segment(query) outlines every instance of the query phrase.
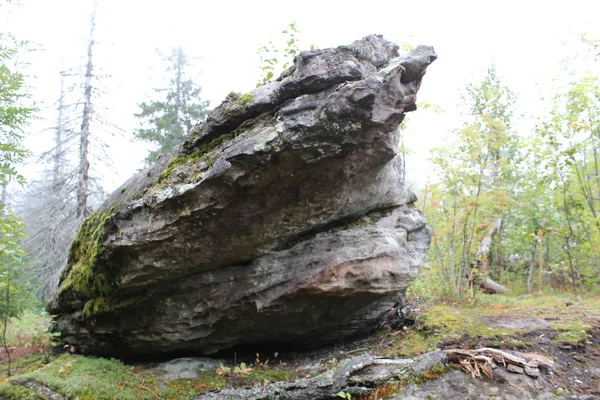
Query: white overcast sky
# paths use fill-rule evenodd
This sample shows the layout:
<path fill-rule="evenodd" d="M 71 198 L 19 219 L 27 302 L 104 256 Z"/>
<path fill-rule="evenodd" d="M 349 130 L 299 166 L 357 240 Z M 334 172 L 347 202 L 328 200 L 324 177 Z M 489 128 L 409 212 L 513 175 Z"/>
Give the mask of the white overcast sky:
<path fill-rule="evenodd" d="M 391 41 L 433 45 L 440 58 L 429 68 L 418 100 L 439 105 L 445 113 L 418 112 L 413 116 L 406 141 L 413 154 L 409 160 L 410 179 L 421 183 L 427 176 L 425 160 L 431 147 L 441 145 L 447 133 L 458 126 L 461 90 L 467 83 L 479 78 L 491 63 L 495 62 L 504 81 L 519 95 L 519 111 L 529 115 L 542 107 L 542 98 L 550 93 L 553 78 L 560 72 L 559 61 L 569 55 L 571 49 L 562 43 L 584 32 L 600 38 L 600 0 L 540 1 L 527 0 L 479 1 L 359 1 L 203 1 L 99 0 L 97 20 L 97 65 L 113 77 L 108 81 L 105 101 L 111 108 L 107 115 L 110 121 L 124 130 L 125 139 L 112 139 L 113 170 L 106 173 L 107 189 L 111 190 L 128 178 L 140 165 L 146 147 L 129 139 L 138 122 L 132 116 L 137 110 L 136 104 L 152 95 L 152 89 L 162 85 L 159 76 L 165 65 L 161 65 L 154 49 L 167 52 L 170 47 L 181 45 L 190 56 L 197 57 L 197 82 L 202 86 L 205 99 L 216 107 L 229 91 L 247 92 L 253 89 L 259 75 L 257 49 L 295 20 L 302 46 L 322 48 L 346 44 L 372 33 L 382 34 Z M 35 52 L 30 58 L 36 97 L 42 106 L 51 107 L 58 96 L 58 71 L 84 60 L 91 0 L 20 0 L 18 6 L 0 7 L 2 30 L 11 32 L 19 38 L 36 42 L 42 50 Z M 38 136 L 31 146 L 37 150 L 45 144 Z M 53 121 L 40 120 L 35 127 L 51 126 Z M 41 114 L 53 118 L 52 113 Z"/>

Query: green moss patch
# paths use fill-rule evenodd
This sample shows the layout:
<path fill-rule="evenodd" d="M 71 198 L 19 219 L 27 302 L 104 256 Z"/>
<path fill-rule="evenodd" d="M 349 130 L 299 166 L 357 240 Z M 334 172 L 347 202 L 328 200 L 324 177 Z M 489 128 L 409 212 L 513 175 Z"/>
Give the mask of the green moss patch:
<path fill-rule="evenodd" d="M 90 317 L 98 314 L 107 312 L 111 311 L 111 307 L 108 299 L 104 297 L 99 297 L 90 300 L 86 302 L 83 309 L 83 313 L 86 317 Z"/>
<path fill-rule="evenodd" d="M 253 128 L 256 123 L 260 121 L 266 121 L 272 118 L 271 113 L 267 112 L 245 122 L 238 128 L 231 132 L 220 136 L 207 143 L 200 144 L 193 153 L 173 158 L 170 162 L 168 167 L 160 175 L 156 185 L 148 191 L 151 192 L 162 187 L 169 179 L 177 168 L 186 165 L 193 165 L 200 162 L 202 158 L 217 148 L 245 132 Z M 207 160 L 208 165 L 212 164 L 212 160 Z M 241 97 L 248 96 L 252 96 L 250 93 Z"/>
<path fill-rule="evenodd" d="M 10 379 L 19 381 L 32 380 L 68 398 L 84 400 L 105 400 L 120 399 L 124 400 L 169 399 L 188 399 L 199 394 L 231 388 L 261 386 L 272 382 L 293 380 L 296 376 L 296 371 L 274 368 L 249 368 L 247 372 L 241 373 L 231 372 L 224 375 L 212 370 L 199 372 L 198 377 L 194 379 L 178 379 L 162 383 L 158 377 L 155 370 L 129 366 L 118 360 L 67 354 L 63 354 L 46 365 L 41 366 L 33 371 L 16 375 Z M 0 395 L 10 399 L 45 399 L 32 390 L 14 385 L 9 381 L 5 381 L 0 384 Z"/>
<path fill-rule="evenodd" d="M 0 396 L 8 400 L 50 400 L 49 398 L 31 389 L 18 385 L 14 385 L 9 382 L 0 382 Z"/>
<path fill-rule="evenodd" d="M 538 337 L 541 331 L 557 345 L 581 346 L 585 344 L 592 326 L 586 321 L 590 318 L 600 318 L 600 299 L 596 298 L 574 301 L 567 295 L 544 295 L 516 298 L 501 296 L 486 296 L 476 300 L 447 304 L 442 303 L 430 304 L 423 313 L 418 316 L 414 327 L 408 330 L 394 333 L 388 347 L 383 352 L 385 356 L 410 357 L 430 351 L 438 347 L 448 348 L 457 346 L 478 347 L 482 345 L 502 348 L 525 349 L 536 346 L 531 340 L 531 335 Z"/>
<path fill-rule="evenodd" d="M 71 267 L 66 269 L 62 277 L 62 282 L 59 289 L 59 294 L 68 290 L 72 290 L 88 298 L 94 297 L 100 295 L 106 295 L 109 291 L 110 286 L 108 271 L 101 271 L 97 269 L 97 265 L 98 259 L 102 252 L 102 238 L 106 224 L 110 221 L 111 216 L 116 206 L 114 206 L 105 213 L 98 211 L 91 215 L 84 223 L 76 236 L 70 249 L 69 260 Z"/>
<path fill-rule="evenodd" d="M 158 382 L 148 377 L 142 378 L 134 373 L 134 369 L 117 360 L 64 354 L 44 367 L 32 372 L 18 376 L 18 380 L 31 379 L 63 395 L 82 400 L 104 400 L 121 399 L 125 400 L 146 399 L 153 399 L 157 397 L 155 393 Z"/>
<path fill-rule="evenodd" d="M 235 101 L 235 103 L 245 107 L 246 106 L 251 103 L 254 99 L 254 96 L 250 93 L 246 93 L 242 95 Z"/>

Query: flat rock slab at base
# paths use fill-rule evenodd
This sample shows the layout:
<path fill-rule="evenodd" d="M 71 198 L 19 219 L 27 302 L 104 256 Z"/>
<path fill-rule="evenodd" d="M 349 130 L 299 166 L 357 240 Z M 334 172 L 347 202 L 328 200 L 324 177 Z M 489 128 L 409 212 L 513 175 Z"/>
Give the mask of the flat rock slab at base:
<path fill-rule="evenodd" d="M 374 34 L 350 45 L 331 49 L 301 52 L 281 78 L 244 95 L 232 94 L 195 129 L 183 145 L 160 158 L 156 165 L 138 173 L 113 194 L 101 208 L 84 223 L 71 248 L 68 266 L 62 274 L 58 296 L 48 308 L 56 317 L 55 329 L 64 341 L 83 353 L 130 358 L 171 354 L 213 353 L 234 346 L 274 342 L 309 347 L 335 342 L 370 330 L 379 316 L 402 301 L 403 293 L 418 273 L 431 240 L 422 215 L 413 204 L 417 198 L 404 187 L 398 128 L 406 112 L 415 110 L 416 95 L 428 65 L 437 58 L 431 47 L 421 46 L 400 57 L 397 46 Z"/>
<path fill-rule="evenodd" d="M 546 329 L 551 327 L 550 323 L 547 320 L 539 318 L 508 318 L 504 319 L 500 318 L 495 318 L 493 319 L 489 319 L 487 320 L 490 325 L 496 326 L 501 328 L 514 329 L 526 329 L 530 330 L 539 328 L 540 329 Z"/>
<path fill-rule="evenodd" d="M 222 363 L 226 361 L 209 358 L 201 357 L 199 358 L 182 358 L 174 359 L 160 364 L 156 367 L 152 369 L 157 372 L 156 379 L 163 382 L 166 382 L 178 379 L 197 379 L 201 371 L 217 370 Z"/>

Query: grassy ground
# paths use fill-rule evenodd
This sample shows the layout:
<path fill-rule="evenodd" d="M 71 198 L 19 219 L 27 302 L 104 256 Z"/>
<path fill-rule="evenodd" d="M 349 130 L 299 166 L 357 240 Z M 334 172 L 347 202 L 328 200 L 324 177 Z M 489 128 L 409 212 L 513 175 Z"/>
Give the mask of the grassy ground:
<path fill-rule="evenodd" d="M 543 295 L 512 297 L 494 295 L 478 297 L 475 301 L 450 304 L 440 302 L 412 306 L 420 309 L 411 316 L 415 323 L 411 326 L 398 329 L 384 329 L 358 341 L 312 352 L 279 354 L 275 362 L 254 362 L 236 370 L 232 360 L 216 370 L 203 371 L 194 379 L 179 379 L 167 382 L 161 381 L 159 372 L 154 369 L 155 364 L 127 365 L 117 360 L 62 354 L 45 357 L 39 344 L 33 339 L 40 334 L 29 334 L 23 321 L 13 323 L 10 341 L 14 375 L 6 377 L 6 354 L 1 354 L 0 395 L 10 399 L 39 399 L 34 391 L 13 385 L 15 381 L 33 380 L 71 399 L 188 399 L 197 394 L 232 387 L 250 387 L 317 374 L 333 365 L 341 358 L 366 351 L 388 357 L 410 357 L 439 348 L 468 348 L 489 347 L 548 355 L 556 361 L 557 369 L 549 380 L 557 392 L 600 394 L 600 385 L 585 372 L 600 368 L 600 297 L 578 298 L 568 295 Z M 382 398 L 398 389 L 398 384 L 388 384 L 381 387 L 377 398 Z M 39 327 L 44 322 L 33 317 L 29 316 L 31 325 Z M 430 379 L 445 371 L 431 371 Z"/>

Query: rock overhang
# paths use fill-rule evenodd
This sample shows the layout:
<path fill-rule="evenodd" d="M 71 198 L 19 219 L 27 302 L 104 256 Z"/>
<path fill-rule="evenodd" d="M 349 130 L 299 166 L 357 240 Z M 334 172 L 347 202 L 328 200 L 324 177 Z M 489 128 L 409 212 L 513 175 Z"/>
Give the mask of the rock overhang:
<path fill-rule="evenodd" d="M 400 295 L 416 275 L 430 240 L 422 217 L 413 205 L 415 197 L 402 186 L 396 129 L 405 112 L 415 109 L 415 97 L 427 66 L 436 58 L 432 48 L 421 46 L 401 58 L 395 45 L 373 34 L 349 46 L 300 53 L 293 66 L 279 80 L 260 87 L 246 95 L 231 94 L 177 150 L 160 158 L 157 164 L 135 176 L 110 197 L 75 241 L 67 269 L 63 274 L 60 293 L 50 310 L 58 315 L 56 327 L 66 341 L 84 352 L 110 355 L 163 353 L 191 349 L 208 353 L 237 344 L 270 341 L 286 341 L 303 345 L 322 344 L 366 330 L 377 316 L 402 299 Z"/>

